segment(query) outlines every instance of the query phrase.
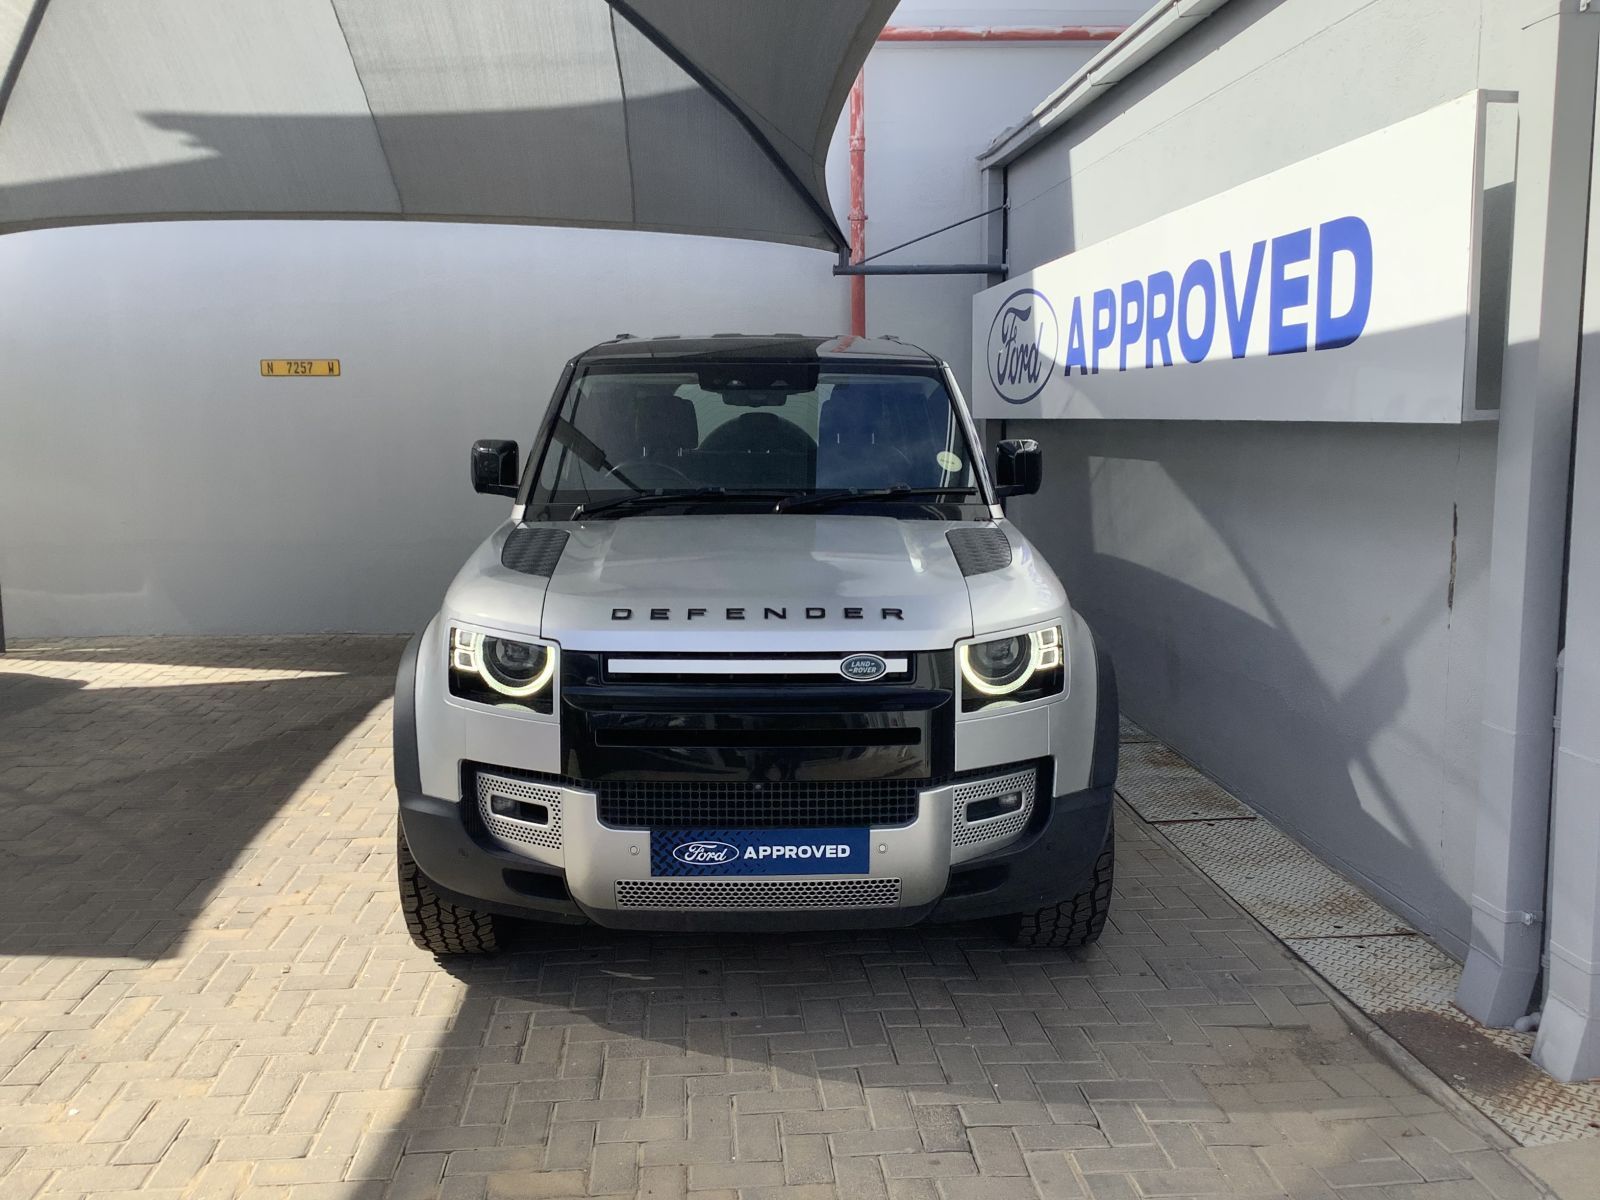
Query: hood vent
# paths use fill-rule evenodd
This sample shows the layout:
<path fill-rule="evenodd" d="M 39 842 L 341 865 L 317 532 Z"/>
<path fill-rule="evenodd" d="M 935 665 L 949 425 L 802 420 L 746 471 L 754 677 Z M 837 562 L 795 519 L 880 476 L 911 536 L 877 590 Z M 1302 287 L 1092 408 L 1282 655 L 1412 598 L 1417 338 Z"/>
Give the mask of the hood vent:
<path fill-rule="evenodd" d="M 521 524 L 512 529 L 502 549 L 501 562 L 507 569 L 531 575 L 548 577 L 552 575 L 569 538 L 568 531 L 533 525 Z"/>
<path fill-rule="evenodd" d="M 959 568 L 965 577 L 1001 570 L 1010 565 L 1012 558 L 1012 547 L 1003 530 L 992 526 L 951 530 L 946 536 Z"/>

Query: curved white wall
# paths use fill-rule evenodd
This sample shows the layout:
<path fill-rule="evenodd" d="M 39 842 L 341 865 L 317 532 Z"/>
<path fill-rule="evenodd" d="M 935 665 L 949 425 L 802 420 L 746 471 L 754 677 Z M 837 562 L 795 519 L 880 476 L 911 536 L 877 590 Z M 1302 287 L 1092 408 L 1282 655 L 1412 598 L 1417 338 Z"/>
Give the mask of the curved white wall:
<path fill-rule="evenodd" d="M 0 238 L 0 590 L 10 637 L 129 632 L 408 631 L 423 622 L 466 553 L 504 514 L 507 502 L 470 491 L 468 443 L 477 436 L 531 437 L 564 361 L 615 332 L 836 331 L 847 323 L 846 292 L 825 253 L 763 244 L 649 234 L 459 225 L 215 222 L 56 230 Z M 340 357 L 340 379 L 261 379 L 261 357 Z"/>

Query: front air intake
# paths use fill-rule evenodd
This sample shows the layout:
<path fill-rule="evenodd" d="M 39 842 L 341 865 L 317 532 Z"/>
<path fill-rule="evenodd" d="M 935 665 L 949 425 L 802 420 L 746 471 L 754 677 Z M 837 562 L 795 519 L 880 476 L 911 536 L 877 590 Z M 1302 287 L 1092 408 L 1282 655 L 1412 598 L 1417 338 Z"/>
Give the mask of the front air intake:
<path fill-rule="evenodd" d="M 1034 810 L 1038 773 L 1035 767 L 1023 771 L 961 783 L 953 789 L 952 862 L 964 861 L 1015 838 L 1025 829 Z"/>
<path fill-rule="evenodd" d="M 549 850 L 560 850 L 562 845 L 562 792 L 556 787 L 531 780 L 480 772 L 476 776 L 478 815 L 491 835 L 513 848 L 532 847 Z"/>
<path fill-rule="evenodd" d="M 822 880 L 628 880 L 616 882 L 616 902 L 618 909 L 685 910 L 824 910 L 893 907 L 899 903 L 902 882 L 897 878 L 878 879 Z"/>

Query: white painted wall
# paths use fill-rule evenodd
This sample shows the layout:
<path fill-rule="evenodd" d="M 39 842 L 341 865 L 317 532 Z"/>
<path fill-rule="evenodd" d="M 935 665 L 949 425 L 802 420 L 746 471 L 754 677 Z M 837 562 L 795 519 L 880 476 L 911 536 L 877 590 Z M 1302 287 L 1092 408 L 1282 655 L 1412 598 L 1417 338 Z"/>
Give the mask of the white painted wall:
<path fill-rule="evenodd" d="M 426 619 L 468 548 L 504 515 L 506 501 L 475 495 L 468 482 L 468 443 L 477 436 L 517 437 L 526 447 L 568 356 L 619 331 L 834 330 L 846 319 L 843 290 L 830 276 L 828 255 L 795 248 L 650 234 L 461 226 L 221 222 L 28 232 L 0 240 L 0 384 L 5 415 L 0 445 L 0 578 L 11 636 L 106 632 L 240 632 L 413 629 Z M 339 356 L 344 374 L 338 379 L 261 379 L 260 357 Z"/>
<path fill-rule="evenodd" d="M 1038 437 L 1045 451 L 1045 491 L 1014 506 L 1014 515 L 1060 571 L 1071 596 L 1112 648 L 1126 709 L 1231 789 L 1369 887 L 1458 955 L 1465 950 L 1473 869 L 1482 655 L 1495 458 L 1495 427 L 1107 421 L 1009 421 L 1009 435 Z M 1019 272 L 1479 88 L 1515 87 L 1505 56 L 1510 8 L 1488 0 L 1235 0 L 1011 169 L 1011 262 Z"/>
<path fill-rule="evenodd" d="M 504 503 L 471 493 L 466 468 L 468 442 L 478 436 L 530 437 L 563 361 L 613 332 L 843 331 L 848 324 L 847 282 L 831 277 L 832 257 L 819 251 L 664 235 L 479 226 L 227 222 L 42 231 L 0 238 L 0 596 L 10 637 L 127 632 L 247 632 L 412 629 L 427 617 L 462 557 L 504 513 Z M 880 46 L 869 63 L 869 238 L 880 247 L 977 210 L 972 155 L 1083 60 L 1083 48 Z M 870 284 L 869 331 L 901 333 L 965 364 L 968 280 Z M 908 0 L 894 18 L 898 24 L 1054 24 L 1129 19 L 1139 4 L 944 5 Z M 277 356 L 340 356 L 346 373 L 338 380 L 261 380 L 256 361 Z M 842 217 L 849 205 L 842 136 L 830 164 L 831 189 Z M 941 238 L 918 252 L 972 257 L 972 248 Z"/>
<path fill-rule="evenodd" d="M 976 158 L 1006 126 L 1013 124 L 1104 47 L 1102 43 L 885 43 L 876 47 L 865 70 L 867 251 L 870 255 L 984 210 Z M 867 332 L 900 335 L 948 359 L 965 388 L 970 373 L 970 297 L 987 285 L 983 276 L 933 276 L 929 277 L 874 277 L 867 279 Z M 1125 26 L 1150 5 L 1143 0 L 1026 6 L 941 4 L 938 0 L 903 0 L 891 24 L 925 26 Z M 972 222 L 884 258 L 887 263 L 984 262 L 981 222 Z M 845 211 L 845 192 L 835 191 L 836 203 Z"/>

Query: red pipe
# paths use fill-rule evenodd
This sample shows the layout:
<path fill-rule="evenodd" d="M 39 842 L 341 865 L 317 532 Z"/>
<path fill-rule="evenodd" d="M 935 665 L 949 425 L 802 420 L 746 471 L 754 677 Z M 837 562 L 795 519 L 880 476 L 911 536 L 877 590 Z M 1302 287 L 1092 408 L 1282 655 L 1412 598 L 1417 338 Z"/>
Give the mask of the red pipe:
<path fill-rule="evenodd" d="M 1123 33 L 1126 26 L 1039 27 L 1033 26 L 1000 27 L 907 27 L 887 26 L 880 33 L 878 40 L 889 42 L 1110 42 Z"/>
<path fill-rule="evenodd" d="M 888 26 L 881 31 L 878 41 L 928 43 L 946 42 L 1081 43 L 1111 42 L 1125 31 L 1125 26 L 910 27 Z M 849 97 L 849 167 L 851 198 L 849 215 L 851 263 L 862 261 L 866 251 L 864 83 L 864 68 L 854 82 Z M 866 277 L 853 275 L 850 279 L 851 333 L 858 337 L 866 336 Z"/>
<path fill-rule="evenodd" d="M 865 227 L 867 219 L 864 196 L 865 181 L 864 72 L 859 73 L 849 94 L 849 162 L 851 201 L 849 217 L 851 262 L 859 262 L 865 255 Z M 866 335 L 866 280 L 864 276 L 851 276 L 850 283 L 851 333 L 859 338 Z"/>

